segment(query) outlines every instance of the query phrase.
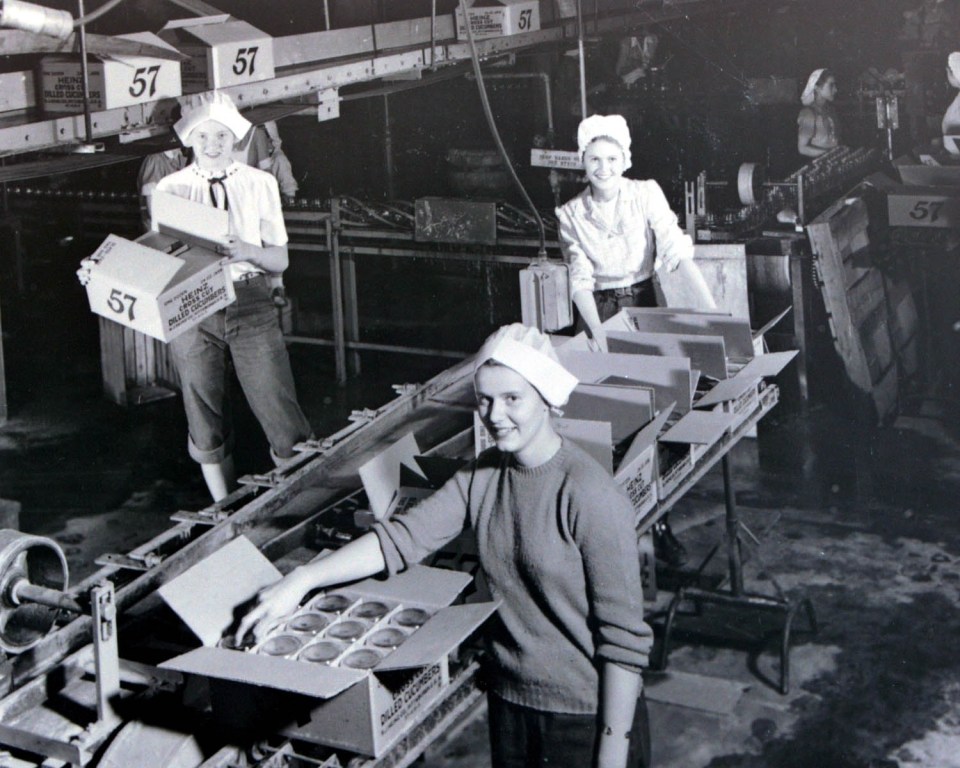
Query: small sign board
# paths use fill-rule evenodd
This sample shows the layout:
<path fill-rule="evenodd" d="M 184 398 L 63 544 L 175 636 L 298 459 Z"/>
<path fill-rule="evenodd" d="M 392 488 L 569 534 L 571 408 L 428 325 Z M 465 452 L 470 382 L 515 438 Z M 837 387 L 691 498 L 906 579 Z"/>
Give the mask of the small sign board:
<path fill-rule="evenodd" d="M 474 39 L 478 40 L 536 31 L 540 29 L 540 5 L 538 0 L 476 0 L 467 10 Z M 455 13 L 457 25 L 457 39 L 462 41 L 468 39 L 466 26 L 464 22 L 462 9 L 459 5 Z"/>
<path fill-rule="evenodd" d="M 531 148 L 530 162 L 532 167 L 541 167 L 558 169 L 563 170 L 583 170 L 581 158 L 578 152 L 572 151 L 549 149 Z"/>

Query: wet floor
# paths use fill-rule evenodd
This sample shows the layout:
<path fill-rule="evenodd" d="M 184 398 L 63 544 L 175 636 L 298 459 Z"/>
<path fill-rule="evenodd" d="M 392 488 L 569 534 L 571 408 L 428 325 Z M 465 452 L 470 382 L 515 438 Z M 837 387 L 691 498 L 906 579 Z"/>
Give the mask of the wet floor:
<path fill-rule="evenodd" d="M 950 423 L 931 410 L 916 413 L 884 428 L 851 420 L 852 410 L 838 403 L 779 406 L 763 423 L 758 441 L 744 440 L 733 452 L 734 479 L 743 523 L 746 589 L 812 600 L 819 626 L 814 635 L 798 617 L 791 655 L 790 693 L 775 691 L 778 670 L 776 622 L 707 606 L 702 620 L 679 618 L 666 673 L 647 674 L 656 764 L 660 768 L 875 768 L 890 766 L 960 767 L 960 518 L 957 513 L 960 450 Z M 92 559 L 103 552 L 124 552 L 169 526 L 169 515 L 180 509 L 196 509 L 208 503 L 202 482 L 185 449 L 185 423 L 176 397 L 125 410 L 101 398 L 95 330 L 34 325 L 29 309 L 17 303 L 3 309 L 11 419 L 0 431 L 0 497 L 21 503 L 21 529 L 53 537 L 67 552 L 74 582 L 96 569 Z M 323 348 L 295 347 L 291 356 L 304 408 L 319 436 L 343 427 L 350 409 L 380 406 L 394 396 L 390 384 L 423 381 L 444 367 L 444 362 L 397 356 L 364 357 L 364 375 L 344 390 L 333 382 L 331 354 Z M 710 473 L 680 504 L 671 517 L 695 564 L 723 539 L 723 498 L 720 472 Z M 423 764 L 431 768 L 476 768 L 487 764 L 483 713 L 445 746 L 432 749 Z M 241 472 L 263 471 L 271 465 L 257 424 L 241 410 L 237 428 L 242 438 L 237 458 Z M 720 577 L 726 564 L 722 548 L 703 573 Z M 655 618 L 672 595 L 662 588 L 651 608 Z"/>

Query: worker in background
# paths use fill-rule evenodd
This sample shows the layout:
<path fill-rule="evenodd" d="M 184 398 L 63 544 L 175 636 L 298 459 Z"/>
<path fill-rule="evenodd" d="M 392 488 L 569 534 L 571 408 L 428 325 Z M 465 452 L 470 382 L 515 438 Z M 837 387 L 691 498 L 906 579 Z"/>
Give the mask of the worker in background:
<path fill-rule="evenodd" d="M 577 138 L 585 175 L 590 184 L 581 193 L 556 210 L 562 252 L 568 265 L 571 297 L 578 311 L 577 330 L 587 332 L 592 350 L 605 353 L 608 349 L 603 323 L 625 307 L 656 307 L 658 303 L 654 277 L 657 270 L 675 272 L 685 264 L 691 270 L 694 250 L 690 237 L 679 227 L 677 219 L 656 180 L 628 180 L 622 174 L 631 167 L 631 138 L 626 121 L 619 115 L 592 115 L 579 123 Z M 673 533 L 666 519 L 662 518 L 654 527 L 654 540 L 657 557 L 671 565 L 681 566 L 686 558 L 685 549 Z M 714 308 L 712 297 L 706 295 L 700 305 L 691 308 Z"/>
<path fill-rule="evenodd" d="M 641 37 L 631 36 L 620 39 L 617 61 L 615 65 L 615 73 L 624 85 L 629 86 L 646 77 L 653 63 L 659 43 L 659 37 L 653 33 L 646 33 Z"/>
<path fill-rule="evenodd" d="M 241 642 L 251 633 L 259 641 L 277 620 L 293 611 L 310 591 L 385 572 L 392 574 L 417 563 L 470 527 L 476 536 L 480 565 L 492 596 L 502 603 L 486 628 L 489 653 L 488 699 L 492 765 L 496 768 L 523 768 L 546 765 L 615 768 L 649 766 L 649 730 L 641 677 L 652 643 L 652 631 L 643 619 L 643 600 L 632 505 L 604 468 L 556 431 L 551 414 L 564 405 L 578 381 L 558 361 L 549 339 L 537 330 L 518 324 L 501 328 L 486 341 L 474 359 L 474 384 L 478 414 L 495 442 L 429 498 L 391 518 L 374 523 L 373 530 L 327 556 L 300 567 L 260 593 L 257 606 L 240 621 L 236 636 Z"/>
<path fill-rule="evenodd" d="M 232 454 L 233 435 L 229 413 L 227 359 L 229 353 L 244 393 L 270 444 L 272 456 L 278 464 L 294 455 L 293 446 L 311 435 L 310 427 L 297 401 L 291 368 L 265 274 L 282 272 L 288 266 L 287 237 L 277 182 L 271 174 L 235 161 L 233 145 L 250 130 L 250 122 L 243 118 L 227 95 L 214 92 L 190 96 L 174 129 L 182 142 L 193 150 L 194 163 L 160 180 L 155 189 L 223 209 L 229 212 L 230 235 L 218 249 L 225 257 L 237 300 L 169 342 L 180 379 L 189 430 L 189 454 L 199 463 L 210 493 L 216 501 L 228 494 L 235 484 Z"/>
<path fill-rule="evenodd" d="M 798 116 L 798 152 L 805 157 L 817 157 L 840 145 L 840 128 L 836 110 L 833 104 L 837 91 L 836 78 L 829 69 L 816 69 L 810 75 L 801 96 L 802 108 Z"/>
<path fill-rule="evenodd" d="M 944 147 L 951 155 L 960 155 L 960 147 L 956 142 L 956 138 L 960 136 L 960 91 L 953 100 L 946 110 L 942 119 L 941 126 Z M 960 52 L 955 51 L 948 55 L 946 73 L 948 82 L 952 87 L 960 89 Z"/>

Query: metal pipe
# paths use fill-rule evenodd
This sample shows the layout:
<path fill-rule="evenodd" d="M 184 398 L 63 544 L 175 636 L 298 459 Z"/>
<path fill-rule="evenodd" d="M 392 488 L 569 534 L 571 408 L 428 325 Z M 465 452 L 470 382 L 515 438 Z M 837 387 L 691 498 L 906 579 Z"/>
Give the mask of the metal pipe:
<path fill-rule="evenodd" d="M 462 360 L 469 356 L 470 353 L 419 347 L 414 347 L 354 341 L 347 341 L 344 345 L 347 349 L 356 350 L 390 352 L 438 357 Z M 298 343 L 320 346 L 337 346 L 335 341 L 320 338 L 290 335 L 284 335 L 285 342 Z"/>
<path fill-rule="evenodd" d="M 330 13 L 328 0 L 324 0 L 324 6 L 325 28 L 328 32 L 331 27 L 330 17 Z"/>
<path fill-rule="evenodd" d="M 586 84 L 585 61 L 584 35 L 582 13 L 582 0 L 576 0 L 577 29 L 578 43 L 579 76 L 580 82 L 581 112 L 582 119 L 587 118 L 587 103 Z"/>
<path fill-rule="evenodd" d="M 81 23 L 78 27 L 78 34 L 80 49 L 81 65 L 83 109 L 84 118 L 85 138 L 87 143 L 92 143 L 92 121 L 90 108 L 89 73 L 87 55 L 85 23 Z M 84 0 L 78 0 L 78 12 L 81 20 L 85 15 Z"/>
<path fill-rule="evenodd" d="M 389 104 L 389 95 L 384 94 L 383 98 L 384 142 L 384 156 L 385 186 L 388 199 L 393 199 L 395 195 L 394 186 L 393 140 L 391 125 L 391 120 Z"/>
<path fill-rule="evenodd" d="M 17 604 L 30 603 L 42 605 L 53 608 L 62 609 L 73 613 L 82 614 L 87 612 L 77 601 L 61 591 L 31 584 L 24 578 L 13 584 L 10 591 L 11 600 Z"/>

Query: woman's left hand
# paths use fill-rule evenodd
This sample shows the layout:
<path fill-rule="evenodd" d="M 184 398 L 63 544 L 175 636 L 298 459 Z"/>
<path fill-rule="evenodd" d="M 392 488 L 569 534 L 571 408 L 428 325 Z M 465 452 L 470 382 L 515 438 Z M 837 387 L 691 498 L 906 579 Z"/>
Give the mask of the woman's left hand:
<path fill-rule="evenodd" d="M 217 252 L 225 256 L 228 263 L 242 261 L 251 261 L 252 253 L 252 247 L 235 235 L 227 235 L 217 247 Z"/>

